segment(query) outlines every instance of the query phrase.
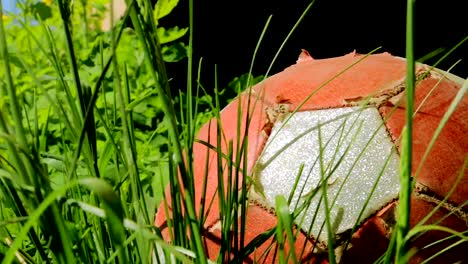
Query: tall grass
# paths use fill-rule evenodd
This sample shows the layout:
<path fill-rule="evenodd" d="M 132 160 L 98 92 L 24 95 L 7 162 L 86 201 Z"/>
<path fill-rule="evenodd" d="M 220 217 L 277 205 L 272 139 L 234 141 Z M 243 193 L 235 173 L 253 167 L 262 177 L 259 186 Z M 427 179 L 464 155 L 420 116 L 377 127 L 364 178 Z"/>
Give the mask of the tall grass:
<path fill-rule="evenodd" d="M 319 194 L 327 215 L 323 228 L 328 232 L 328 259 L 330 263 L 340 262 L 336 252 L 332 219 L 330 213 L 335 201 L 327 197 L 327 182 L 344 157 L 334 153 L 335 164 L 325 164 L 321 154 L 316 161 L 320 166 L 321 184 L 305 196 L 309 202 L 294 205 L 292 196 L 275 198 L 277 225 L 248 243 L 245 238 L 249 192 L 254 176 L 248 174 L 248 129 L 250 125 L 250 110 L 258 103 L 252 95 L 247 97 L 247 114 L 239 105 L 237 116 L 237 138 L 233 141 L 226 141 L 220 115 L 223 106 L 221 89 L 215 85 L 214 94 L 205 94 L 200 71 L 196 79 L 193 72 L 193 0 L 189 1 L 189 28 L 188 44 L 185 48 L 187 59 L 187 90 L 178 94 L 171 88 L 166 69 L 167 51 L 180 51 L 180 43 L 170 47 L 160 33 L 159 16 L 167 15 L 177 3 L 169 1 L 159 1 L 161 11 L 156 14 L 150 1 L 127 0 L 127 9 L 120 22 L 108 33 L 99 30 L 104 0 L 95 2 L 58 0 L 51 6 L 24 1 L 24 10 L 37 10 L 31 13 L 23 12 L 12 22 L 0 21 L 1 71 L 0 112 L 0 259 L 2 264 L 17 263 L 178 263 L 241 262 L 261 245 L 269 245 L 280 263 L 298 263 L 304 255 L 286 249 L 286 245 L 295 245 L 297 234 L 295 223 L 309 206 L 313 197 Z M 466 233 L 456 232 L 442 226 L 421 224 L 412 229 L 408 226 L 411 214 L 410 201 L 413 185 L 411 180 L 412 124 L 414 112 L 415 62 L 413 55 L 413 1 L 408 0 L 407 29 L 407 115 L 401 155 L 401 186 L 398 224 L 386 255 L 377 261 L 406 263 L 412 252 L 409 245 L 413 238 L 429 230 L 441 230 L 461 239 L 454 246 L 467 240 Z M 196 201 L 195 192 L 206 194 L 208 177 L 217 177 L 221 237 L 219 255 L 210 261 L 207 257 L 204 238 L 206 217 L 213 201 Z M 195 189 L 194 144 L 203 144 L 217 154 L 217 175 L 205 175 L 202 191 Z M 255 49 L 247 80 L 239 83 L 242 87 L 238 92 L 252 93 L 251 87 L 257 79 L 251 75 L 256 56 L 272 17 L 267 20 Z M 209 118 L 214 118 L 217 132 L 207 143 L 195 138 L 200 125 Z M 438 128 L 424 158 L 468 88 L 466 80 Z M 160 203 L 168 218 L 165 231 L 154 226 L 154 215 Z M 293 31 L 313 6 L 312 0 L 281 45 L 266 72 L 266 76 Z M 310 93 L 301 105 L 320 89 L 368 57 L 364 56 Z M 297 185 L 303 168 L 302 164 L 292 192 L 306 192 Z M 321 126 L 317 126 L 321 153 L 328 143 L 321 140 Z M 349 136 L 343 128 L 335 133 L 342 139 Z M 457 182 L 463 177 L 466 161 Z M 353 231 L 358 228 L 359 220 L 353 226 Z M 5 13 L 0 1 L 0 14 Z M 125 23 L 131 23 L 132 29 L 126 28 Z M 362 124 L 353 123 L 360 131 Z M 447 195 L 445 202 L 454 190 L 455 186 Z M 208 158 L 204 166 L 208 172 Z"/>
<path fill-rule="evenodd" d="M 406 124 L 404 128 L 401 147 L 400 178 L 401 189 L 399 199 L 399 214 L 397 235 L 396 260 L 397 263 L 405 263 L 409 261 L 408 255 L 408 246 L 405 238 L 410 228 L 411 202 L 412 185 L 411 183 L 412 161 L 412 151 L 413 119 L 414 105 L 415 83 L 415 69 L 414 46 L 413 42 L 414 34 L 413 18 L 414 10 L 414 1 L 408 0 L 407 3 L 406 42 L 406 90 L 405 88 L 407 102 L 406 105 Z"/>

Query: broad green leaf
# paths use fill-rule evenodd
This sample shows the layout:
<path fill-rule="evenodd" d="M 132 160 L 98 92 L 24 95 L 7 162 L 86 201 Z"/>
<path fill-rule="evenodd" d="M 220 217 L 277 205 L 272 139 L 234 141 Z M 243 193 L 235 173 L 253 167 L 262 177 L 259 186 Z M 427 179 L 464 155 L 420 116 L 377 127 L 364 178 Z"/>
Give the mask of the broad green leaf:
<path fill-rule="evenodd" d="M 42 2 L 38 2 L 34 4 L 31 7 L 32 12 L 42 20 L 44 21 L 45 20 L 51 17 L 52 17 L 52 11 L 50 7 L 44 3 Z"/>
<path fill-rule="evenodd" d="M 163 27 L 158 27 L 157 32 L 159 38 L 160 44 L 165 44 L 176 40 L 182 37 L 188 32 L 188 28 L 183 28 L 179 29 L 179 28 L 180 27 L 177 26 L 167 29 Z"/>
<path fill-rule="evenodd" d="M 9 62 L 13 65 L 17 67 L 22 70 L 24 69 L 24 67 L 20 60 L 18 58 L 16 54 L 17 53 L 10 53 L 9 56 Z M 0 54 L 0 62 L 1 60 L 3 64 L 4 63 L 3 61 L 3 57 L 2 59 Z"/>
<path fill-rule="evenodd" d="M 169 46 L 163 46 L 162 49 L 163 58 L 165 62 L 177 62 L 183 59 L 187 56 L 187 47 L 182 43 L 176 43 Z"/>
<path fill-rule="evenodd" d="M 154 13 L 154 18 L 157 20 L 166 16 L 172 12 L 172 11 L 177 5 L 179 1 L 177 0 L 158 0 L 155 6 Z"/>

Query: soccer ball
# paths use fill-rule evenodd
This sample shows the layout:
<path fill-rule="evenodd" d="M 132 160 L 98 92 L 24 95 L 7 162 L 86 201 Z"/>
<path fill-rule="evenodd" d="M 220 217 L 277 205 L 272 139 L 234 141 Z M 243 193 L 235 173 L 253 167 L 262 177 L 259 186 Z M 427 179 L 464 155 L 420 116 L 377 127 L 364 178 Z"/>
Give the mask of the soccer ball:
<path fill-rule="evenodd" d="M 216 138 L 218 125 L 215 119 L 204 125 L 194 146 L 194 162 L 197 209 L 205 205 L 205 223 L 203 233 L 208 257 L 215 260 L 220 249 L 222 217 L 220 211 L 217 152 L 210 145 L 221 149 L 224 154 L 236 153 L 237 148 L 246 147 L 246 172 L 242 171 L 239 183 L 225 172 L 223 185 L 248 183 L 248 202 L 237 215 L 245 214 L 245 229 L 232 229 L 242 233 L 243 247 L 255 239 L 272 232 L 278 223 L 279 196 L 288 201 L 286 209 L 294 216 L 294 245 L 287 241 L 282 244 L 272 235 L 267 242 L 250 251 L 241 259 L 247 263 L 273 263 L 278 257 L 278 246 L 282 246 L 298 260 L 316 263 L 327 263 L 327 248 L 332 245 L 337 256 L 348 263 L 372 263 L 385 253 L 396 224 L 398 200 L 400 189 L 399 168 L 401 137 L 405 121 L 405 59 L 387 54 L 362 55 L 354 52 L 341 57 L 317 60 L 303 50 L 296 64 L 248 89 L 221 111 L 220 125 L 223 131 L 221 145 L 217 145 Z M 431 67 L 418 64 L 416 74 L 415 110 L 413 128 L 413 178 L 415 187 L 411 199 L 411 225 L 415 226 L 436 207 L 440 207 L 425 223 L 434 223 L 460 231 L 467 231 L 466 203 L 468 196 L 465 171 L 468 146 L 468 101 L 464 94 L 443 128 L 434 141 L 433 137 L 453 101 L 462 90 L 463 79 Z M 425 248 L 429 244 L 448 236 L 447 233 L 431 231 L 413 240 L 410 246 L 416 250 L 410 261 L 419 263 L 452 244 L 456 240 L 447 240 Z M 439 255 L 433 260 L 439 263 L 452 263 L 460 260 L 468 248 L 465 242 Z M 156 225 L 165 230 L 168 216 L 161 205 L 156 218 Z M 222 166 L 236 167 L 222 158 Z M 248 144 L 239 144 L 244 137 L 248 138 Z M 227 256 L 226 261 L 236 256 Z"/>

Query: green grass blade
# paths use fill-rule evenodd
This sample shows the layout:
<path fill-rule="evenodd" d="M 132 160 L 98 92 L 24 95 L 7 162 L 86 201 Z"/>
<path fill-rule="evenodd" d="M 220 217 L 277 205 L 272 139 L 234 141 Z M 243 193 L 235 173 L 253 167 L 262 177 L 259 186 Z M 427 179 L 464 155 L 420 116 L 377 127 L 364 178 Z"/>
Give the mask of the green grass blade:
<path fill-rule="evenodd" d="M 284 196 L 279 195 L 275 198 L 276 208 L 276 213 L 278 221 L 276 228 L 276 236 L 277 242 L 279 246 L 279 263 L 287 263 L 291 262 L 293 263 L 297 263 L 297 259 L 295 253 L 295 241 L 293 233 L 293 223 L 287 202 Z M 285 235 L 290 249 L 288 255 L 285 255 L 285 247 L 286 241 L 283 239 Z M 291 257 L 291 260 L 288 259 Z"/>
<path fill-rule="evenodd" d="M 443 77 L 445 78 L 440 78 L 436 84 L 434 85 L 421 102 L 417 107 L 414 112 L 413 117 L 418 113 L 421 108 L 426 102 L 430 97 L 441 82 L 445 80 L 446 76 Z M 447 73 L 450 73 L 450 70 L 456 66 L 462 60 L 459 60 L 447 70 Z"/>
<path fill-rule="evenodd" d="M 277 58 L 292 35 L 301 22 L 312 7 L 314 5 L 315 1 L 316 0 L 312 0 L 305 9 L 298 20 L 296 22 L 293 27 L 289 31 L 287 35 L 284 39 L 277 51 L 270 64 L 269 67 L 266 72 L 265 77 L 268 76 L 271 69 L 276 61 Z"/>
<path fill-rule="evenodd" d="M 461 244 L 466 243 L 468 242 L 466 239 L 461 239 L 456 242 L 455 242 L 441 250 L 436 253 L 428 258 L 422 261 L 421 264 L 424 264 L 429 263 L 435 258 L 447 252 L 451 249 Z M 425 246 L 422 250 L 426 249 L 437 244 L 445 241 L 449 239 L 456 237 L 453 235 L 446 238 L 436 241 L 429 245 Z M 466 230 L 464 233 L 467 234 Z"/>
<path fill-rule="evenodd" d="M 466 233 L 467 232 L 459 232 L 447 227 L 439 225 L 420 225 L 422 226 L 417 226 L 411 229 L 407 234 L 407 239 L 409 239 L 416 236 L 418 233 L 430 231 L 440 231 L 448 233 L 461 239 L 465 241 L 468 241 L 468 237 Z"/>
<path fill-rule="evenodd" d="M 328 257 L 329 263 L 333 264 L 336 263 L 335 255 L 334 251 L 335 245 L 334 231 L 332 227 L 330 216 L 330 208 L 328 199 L 327 194 L 327 180 L 325 177 L 325 166 L 323 161 L 324 149 L 322 143 L 322 138 L 321 127 L 320 122 L 318 126 L 319 149 L 319 153 L 321 181 L 321 187 L 322 195 L 324 202 L 325 219 L 325 223 L 327 231 L 327 237 Z"/>
<path fill-rule="evenodd" d="M 406 257 L 408 252 L 407 241 L 404 239 L 410 228 L 411 200 L 412 186 L 411 182 L 412 162 L 412 144 L 413 122 L 414 101 L 415 83 L 415 61 L 413 48 L 414 30 L 414 20 L 413 16 L 414 12 L 414 0 L 407 0 L 406 42 L 406 103 L 406 124 L 401 135 L 403 135 L 401 147 L 400 174 L 400 181 L 401 189 L 399 199 L 398 218 L 397 223 L 396 258 L 396 263 L 404 263 Z"/>
<path fill-rule="evenodd" d="M 432 67 L 437 67 L 437 65 L 441 63 L 444 60 L 453 52 L 460 47 L 467 41 L 468 41 L 468 35 L 467 35 L 448 51 L 438 60 L 434 63 Z M 420 59 L 417 61 L 422 62 L 423 62 L 433 56 L 435 56 L 439 53 L 445 51 L 445 49 L 441 50 L 439 49 L 437 50 L 432 52 L 424 56 Z"/>

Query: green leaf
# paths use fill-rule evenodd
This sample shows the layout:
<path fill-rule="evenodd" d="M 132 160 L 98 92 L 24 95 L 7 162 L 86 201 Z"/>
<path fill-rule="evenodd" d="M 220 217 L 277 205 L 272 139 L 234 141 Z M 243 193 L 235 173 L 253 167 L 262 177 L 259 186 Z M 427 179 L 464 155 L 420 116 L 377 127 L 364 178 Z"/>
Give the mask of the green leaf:
<path fill-rule="evenodd" d="M 41 20 L 45 20 L 52 17 L 52 12 L 50 7 L 44 3 L 42 2 L 37 2 L 31 6 L 32 13 L 36 16 L 38 16 Z"/>
<path fill-rule="evenodd" d="M 264 76 L 261 75 L 256 77 L 249 73 L 245 73 L 240 76 L 236 77 L 229 82 L 228 87 L 237 93 L 239 93 L 245 90 L 245 89 L 258 83 L 264 79 Z"/>
<path fill-rule="evenodd" d="M 177 0 L 158 0 L 155 6 L 154 13 L 154 18 L 157 20 L 166 16 L 172 12 L 172 11 L 177 5 L 179 1 Z"/>
<path fill-rule="evenodd" d="M 19 58 L 17 57 L 16 53 L 11 53 L 7 56 L 9 56 L 9 62 L 13 65 L 14 65 L 19 68 L 19 69 L 24 70 L 24 66 L 21 62 Z M 3 64 L 3 59 L 0 54 L 0 61 L 1 59 Z"/>
<path fill-rule="evenodd" d="M 159 27 L 157 30 L 158 37 L 160 42 L 160 44 L 165 44 L 176 40 L 182 37 L 188 32 L 188 28 L 185 28 L 179 29 L 178 25 L 174 27 L 167 29 L 163 28 L 165 27 Z"/>
<path fill-rule="evenodd" d="M 163 46 L 162 49 L 163 58 L 165 62 L 177 62 L 183 59 L 187 56 L 187 48 L 185 44 L 181 43 L 176 43 L 169 46 Z"/>

